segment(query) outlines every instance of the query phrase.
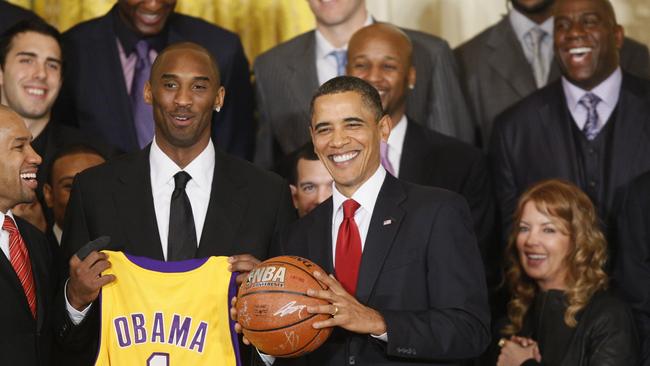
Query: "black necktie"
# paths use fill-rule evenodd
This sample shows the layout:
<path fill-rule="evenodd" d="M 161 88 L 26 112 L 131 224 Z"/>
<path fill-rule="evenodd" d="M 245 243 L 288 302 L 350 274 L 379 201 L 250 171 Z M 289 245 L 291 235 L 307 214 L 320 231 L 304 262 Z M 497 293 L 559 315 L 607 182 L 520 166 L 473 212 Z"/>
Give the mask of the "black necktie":
<path fill-rule="evenodd" d="M 176 261 L 194 258 L 197 248 L 197 243 L 196 234 L 191 204 L 185 190 L 188 181 L 193 178 L 183 170 L 174 175 L 175 187 L 171 197 L 169 225 L 167 261 Z"/>

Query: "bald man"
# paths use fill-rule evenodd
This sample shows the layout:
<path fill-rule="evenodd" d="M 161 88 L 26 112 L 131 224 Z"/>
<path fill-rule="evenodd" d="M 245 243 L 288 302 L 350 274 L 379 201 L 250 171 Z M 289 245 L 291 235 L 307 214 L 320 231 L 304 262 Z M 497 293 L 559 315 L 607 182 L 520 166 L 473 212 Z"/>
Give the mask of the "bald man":
<path fill-rule="evenodd" d="M 54 289 L 51 254 L 45 237 L 38 229 L 27 222 L 13 215 L 11 209 L 18 204 L 33 202 L 36 198 L 35 190 L 37 186 L 36 175 L 41 158 L 31 146 L 32 136 L 19 115 L 9 108 L 0 105 L 0 186 L 0 247 L 1 251 L 0 256 L 0 323 L 2 327 L 0 346 L 0 364 L 36 366 L 50 365 L 51 342 L 51 321 L 49 310 L 52 304 L 52 294 Z"/>
<path fill-rule="evenodd" d="M 97 299 L 101 286 L 111 281 L 110 277 L 96 277 L 109 266 L 105 254 L 93 252 L 83 261 L 74 254 L 84 243 L 103 235 L 111 236 L 113 249 L 158 260 L 173 261 L 217 255 L 231 256 L 233 271 L 248 271 L 258 259 L 266 259 L 272 239 L 294 216 L 288 185 L 277 176 L 215 149 L 211 136 L 212 112 L 222 106 L 226 92 L 220 82 L 220 74 L 212 55 L 202 47 L 192 43 L 178 43 L 163 50 L 154 63 L 150 78 L 145 87 L 145 100 L 152 105 L 155 124 L 155 137 L 150 147 L 83 172 L 76 177 L 71 194 L 62 240 L 62 251 L 70 260 L 70 278 L 60 305 L 67 310 L 58 323 L 61 339 L 77 362 L 91 362 L 96 353 L 99 313 L 93 303 Z M 191 213 L 177 211 L 178 206 L 191 209 Z M 184 188 L 175 183 L 184 177 L 186 184 Z M 171 197 L 175 190 L 185 191 L 176 198 Z M 85 354 L 77 355 L 77 349 L 83 349 Z M 184 216 L 179 226 L 179 214 Z"/>
<path fill-rule="evenodd" d="M 398 28 L 388 23 L 375 23 L 360 30 L 354 34 L 349 43 L 347 73 L 365 80 L 376 88 L 380 95 L 384 112 L 391 117 L 391 133 L 382 152 L 382 163 L 389 172 L 400 179 L 423 185 L 444 188 L 463 195 L 468 202 L 472 213 L 475 232 L 485 261 L 493 243 L 494 205 L 490 180 L 486 162 L 480 150 L 459 140 L 425 128 L 405 114 L 409 88 L 417 84 L 416 70 L 412 65 L 412 45 L 408 36 Z"/>
<path fill-rule="evenodd" d="M 606 0 L 557 0 L 554 9 L 554 49 L 562 74 L 561 79 L 537 91 L 505 112 L 497 119 L 490 147 L 497 201 L 500 205 L 504 233 L 509 232 L 510 220 L 519 196 L 527 187 L 538 181 L 550 178 L 561 178 L 577 184 L 592 199 L 607 230 L 611 232 L 615 205 L 621 198 L 622 189 L 635 177 L 650 168 L 650 81 L 636 77 L 621 70 L 619 53 L 624 37 L 624 30 L 617 22 L 611 3 Z"/>

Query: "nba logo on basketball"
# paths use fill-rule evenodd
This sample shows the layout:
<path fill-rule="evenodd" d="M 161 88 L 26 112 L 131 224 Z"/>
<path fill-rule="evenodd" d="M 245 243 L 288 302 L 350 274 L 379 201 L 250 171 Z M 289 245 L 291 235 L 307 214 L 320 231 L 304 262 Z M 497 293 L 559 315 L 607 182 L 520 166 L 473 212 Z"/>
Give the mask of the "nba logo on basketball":
<path fill-rule="evenodd" d="M 285 284 L 286 267 L 282 266 L 265 266 L 254 269 L 249 275 L 246 284 L 246 288 L 265 287 L 274 287 L 283 288 Z"/>

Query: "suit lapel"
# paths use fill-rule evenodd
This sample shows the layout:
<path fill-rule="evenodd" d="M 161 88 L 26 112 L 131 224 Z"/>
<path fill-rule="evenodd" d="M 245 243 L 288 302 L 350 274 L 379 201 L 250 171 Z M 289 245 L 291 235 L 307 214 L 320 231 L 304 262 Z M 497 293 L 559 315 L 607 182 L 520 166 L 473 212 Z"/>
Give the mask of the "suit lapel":
<path fill-rule="evenodd" d="M 308 258 L 321 265 L 328 274 L 334 274 L 334 265 L 332 253 L 333 244 L 332 241 L 332 228 L 333 202 L 331 197 L 311 212 L 313 213 L 309 216 L 311 220 L 308 235 Z"/>
<path fill-rule="evenodd" d="M 544 94 L 544 102 L 539 111 L 541 122 L 539 130 L 543 138 L 545 145 L 545 150 L 548 154 L 547 161 L 552 163 L 553 169 L 557 176 L 577 182 L 579 181 L 577 161 L 575 157 L 576 153 L 575 140 L 571 137 L 573 136 L 571 123 L 573 123 L 566 107 L 566 99 L 560 81 L 557 81 L 549 86 L 550 90 Z M 549 166 L 547 163 L 543 166 Z"/>
<path fill-rule="evenodd" d="M 424 139 L 423 131 L 414 121 L 407 119 L 408 123 L 404 139 L 400 161 L 399 174 L 400 179 L 413 182 L 422 180 L 420 178 L 424 171 L 421 166 L 424 163 L 422 155 L 426 153 L 428 147 Z"/>
<path fill-rule="evenodd" d="M 217 254 L 226 255 L 239 253 L 238 248 L 234 246 L 237 242 L 236 233 L 243 221 L 243 215 L 249 203 L 247 197 L 245 179 L 239 175 L 237 170 L 231 168 L 224 153 L 215 148 L 215 166 L 209 204 L 197 253 L 197 257 L 204 257 Z"/>
<path fill-rule="evenodd" d="M 150 145 L 144 149 L 140 151 L 133 156 L 134 161 L 130 164 L 121 165 L 118 173 L 118 179 L 115 197 L 117 211 L 121 213 L 121 225 L 127 238 L 127 246 L 118 249 L 123 249 L 131 254 L 149 257 L 160 260 L 164 259 L 156 218 L 151 187 L 150 167 L 149 162 Z M 118 246 L 122 243 L 113 243 Z"/>
<path fill-rule="evenodd" d="M 6 282 L 10 283 L 15 292 L 13 296 L 23 299 L 24 304 L 23 309 L 29 313 L 29 316 L 31 316 L 26 296 L 25 297 L 24 291 L 20 282 L 8 258 L 4 253 L 0 253 L 0 277 L 3 277 Z M 12 296 L 7 294 L 3 294 L 3 296 Z M 39 299 L 37 296 L 37 304 Z M 38 284 L 37 287 L 38 290 Z"/>
<path fill-rule="evenodd" d="M 129 94 L 128 94 L 120 59 L 113 22 L 113 12 L 117 12 L 116 5 L 108 14 L 101 19 L 103 32 L 100 39 L 96 42 L 90 43 L 91 47 L 87 52 L 96 55 L 93 59 L 95 63 L 94 70 L 104 70 L 93 76 L 97 82 L 99 90 L 111 90 L 113 91 L 105 94 L 117 96 L 117 99 L 111 98 L 105 98 L 104 101 L 112 105 L 110 109 L 116 114 L 112 120 L 115 125 L 111 128 L 117 136 L 121 136 L 124 142 L 119 146 L 126 147 L 137 148 L 137 140 L 133 117 L 131 113 L 132 109 Z"/>
<path fill-rule="evenodd" d="M 504 17 L 497 25 L 491 34 L 487 44 L 493 50 L 488 57 L 487 62 L 494 71 L 501 76 L 505 83 L 511 86 L 518 94 L 522 98 L 537 90 L 531 68 L 525 57 L 522 47 L 515 34 L 510 24 L 508 17 Z"/>
<path fill-rule="evenodd" d="M 367 237 L 364 246 L 357 285 L 357 292 L 356 297 L 362 303 L 367 303 L 373 291 L 377 279 L 387 256 L 394 243 L 395 238 L 399 230 L 405 211 L 400 207 L 400 203 L 406 199 L 406 194 L 403 188 L 397 179 L 387 174 L 381 189 L 374 208 Z"/>
<path fill-rule="evenodd" d="M 612 172 L 610 176 L 613 182 L 610 183 L 610 187 L 617 187 L 627 183 L 630 177 L 634 175 L 633 171 L 634 165 L 637 161 L 631 157 L 648 156 L 648 146 L 647 141 L 650 141 L 650 115 L 647 101 L 639 97 L 632 86 L 630 77 L 624 74 L 623 82 L 617 107 L 616 118 L 614 128 L 614 136 L 612 150 L 612 155 L 616 163 L 611 165 Z M 621 159 L 615 157 L 630 157 Z M 609 195 L 611 200 L 613 195 Z"/>

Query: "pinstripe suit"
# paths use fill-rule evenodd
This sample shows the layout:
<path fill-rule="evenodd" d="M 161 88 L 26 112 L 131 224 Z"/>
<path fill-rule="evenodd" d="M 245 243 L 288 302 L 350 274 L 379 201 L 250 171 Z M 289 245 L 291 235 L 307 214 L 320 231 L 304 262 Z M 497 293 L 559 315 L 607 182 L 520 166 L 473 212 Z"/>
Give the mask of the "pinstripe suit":
<path fill-rule="evenodd" d="M 255 161 L 262 166 L 269 167 L 283 156 L 297 149 L 309 140 L 309 105 L 313 92 L 319 87 L 316 66 L 316 48 L 315 31 L 309 31 L 275 47 L 257 58 L 254 65 L 259 121 Z M 448 45 L 445 41 L 429 34 L 410 30 L 405 30 L 413 42 L 413 63 L 417 72 L 417 82 L 407 99 L 407 114 L 431 129 L 460 139 L 470 143 L 474 142 L 474 125 L 461 91 L 456 64 Z"/>

